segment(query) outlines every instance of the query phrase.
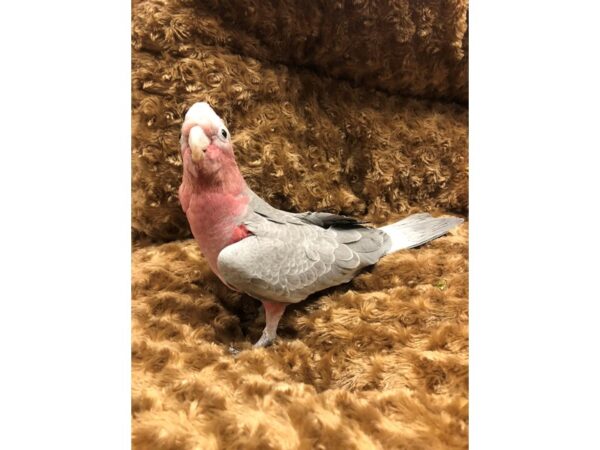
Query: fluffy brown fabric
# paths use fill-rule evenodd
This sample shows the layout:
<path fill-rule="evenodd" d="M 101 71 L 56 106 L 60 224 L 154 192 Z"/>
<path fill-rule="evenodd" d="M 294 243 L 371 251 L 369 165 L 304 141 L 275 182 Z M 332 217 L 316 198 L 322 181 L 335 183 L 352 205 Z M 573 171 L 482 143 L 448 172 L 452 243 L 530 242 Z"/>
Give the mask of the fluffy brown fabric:
<path fill-rule="evenodd" d="M 224 21 L 217 16 L 197 15 L 197 8 L 173 1 L 147 1 L 134 6 L 133 41 L 133 225 L 136 235 L 165 240 L 189 237 L 189 229 L 176 197 L 181 175 L 178 138 L 182 118 L 187 108 L 200 99 L 208 101 L 228 124 L 233 136 L 238 160 L 249 186 L 275 206 L 291 210 L 322 210 L 360 216 L 376 223 L 388 221 L 412 209 L 425 210 L 440 209 L 462 213 L 467 211 L 467 108 L 454 104 L 413 100 L 363 88 L 353 88 L 348 83 L 321 76 L 312 71 L 272 64 L 236 54 L 223 44 L 235 37 L 235 42 L 243 41 L 244 33 L 222 27 Z"/>
<path fill-rule="evenodd" d="M 256 301 L 229 291 L 212 274 L 193 241 L 185 240 L 190 231 L 176 196 L 182 170 L 179 155 L 179 128 L 186 109 L 196 101 L 207 100 L 226 121 L 232 133 L 240 167 L 250 186 L 275 206 L 294 211 L 315 210 L 346 213 L 378 224 L 395 220 L 409 212 L 434 210 L 467 215 L 467 37 L 466 2 L 443 0 L 307 2 L 284 0 L 278 2 L 153 0 L 137 0 L 133 6 L 132 40 L 133 146 L 132 221 L 134 235 L 132 340 L 133 442 L 136 449 L 311 449 L 466 448 L 468 426 L 467 225 L 423 248 L 392 254 L 351 282 L 288 309 L 279 327 L 280 341 L 268 349 L 250 350 L 265 323 Z M 236 359 L 229 355 L 229 344 L 243 350 Z"/>
<path fill-rule="evenodd" d="M 319 1 L 291 0 L 270 1 L 209 0 L 198 4 L 198 11 L 203 15 L 211 11 L 221 18 L 219 25 L 230 32 L 224 44 L 236 52 L 259 59 L 313 68 L 327 75 L 352 81 L 354 84 L 377 88 L 390 93 L 399 93 L 422 97 L 444 98 L 466 103 L 468 92 L 468 69 L 467 0 L 357 0 Z"/>
<path fill-rule="evenodd" d="M 467 396 L 467 227 L 463 224 L 457 231 L 416 251 L 407 250 L 384 258 L 373 270 L 362 273 L 348 285 L 336 288 L 287 310 L 280 325 L 280 342 L 267 349 L 252 350 L 249 343 L 258 338 L 265 322 L 257 310 L 258 302 L 227 290 L 212 274 L 193 240 L 145 247 L 133 253 L 133 441 L 136 449 L 389 449 L 394 448 L 439 449 L 466 448 L 468 411 Z M 235 359 L 228 352 L 229 344 L 245 350 Z"/>

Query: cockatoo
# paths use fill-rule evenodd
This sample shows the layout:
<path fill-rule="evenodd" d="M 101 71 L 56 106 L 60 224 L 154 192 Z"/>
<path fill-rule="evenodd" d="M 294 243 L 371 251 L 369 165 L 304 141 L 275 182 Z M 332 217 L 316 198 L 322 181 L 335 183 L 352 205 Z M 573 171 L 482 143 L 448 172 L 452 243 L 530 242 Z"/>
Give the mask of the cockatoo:
<path fill-rule="evenodd" d="M 261 301 L 264 307 L 266 326 L 254 347 L 266 347 L 276 339 L 278 324 L 288 304 L 301 302 L 315 292 L 348 282 L 364 268 L 378 262 L 382 257 L 393 252 L 418 246 L 443 235 L 464 220 L 454 217 L 434 218 L 428 214 L 416 214 L 390 225 L 379 228 L 369 227 L 350 217 L 320 212 L 291 213 L 274 208 L 263 200 L 248 187 L 236 163 L 230 133 L 223 121 L 206 102 L 197 102 L 187 112 L 182 126 L 180 143 L 183 163 L 183 176 L 179 191 L 180 202 L 189 222 L 192 233 L 211 269 L 226 286 Z"/>

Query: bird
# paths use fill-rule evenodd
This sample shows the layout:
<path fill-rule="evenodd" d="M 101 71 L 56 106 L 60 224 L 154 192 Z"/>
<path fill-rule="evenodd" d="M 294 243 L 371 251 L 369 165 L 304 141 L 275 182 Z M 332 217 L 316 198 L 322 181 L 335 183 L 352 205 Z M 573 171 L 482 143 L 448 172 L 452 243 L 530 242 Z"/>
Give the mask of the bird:
<path fill-rule="evenodd" d="M 236 161 L 230 132 L 221 118 L 207 102 L 196 102 L 187 111 L 181 128 L 180 147 L 183 170 L 181 184 L 178 191 L 180 203 L 189 223 L 191 231 L 210 268 L 224 284 L 235 291 L 243 293 L 262 302 L 265 315 L 265 326 L 260 338 L 252 347 L 258 348 L 270 346 L 276 339 L 278 324 L 287 306 L 304 300 L 313 293 L 348 282 L 364 268 L 375 264 L 383 257 L 394 252 L 419 246 L 443 235 L 464 221 L 461 217 L 433 217 L 426 213 L 418 213 L 392 224 L 376 228 L 351 217 L 324 212 L 288 212 L 275 208 L 259 197 L 246 183 Z"/>

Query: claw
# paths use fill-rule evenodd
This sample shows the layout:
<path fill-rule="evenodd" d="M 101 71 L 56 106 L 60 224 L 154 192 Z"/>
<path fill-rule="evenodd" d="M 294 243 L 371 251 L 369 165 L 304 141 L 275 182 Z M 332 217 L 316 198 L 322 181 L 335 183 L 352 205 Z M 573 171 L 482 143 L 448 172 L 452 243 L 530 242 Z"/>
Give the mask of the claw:
<path fill-rule="evenodd" d="M 267 335 L 266 330 L 261 336 L 261 337 L 253 346 L 253 348 L 263 348 L 272 345 L 275 340 L 276 336 L 271 336 Z"/>

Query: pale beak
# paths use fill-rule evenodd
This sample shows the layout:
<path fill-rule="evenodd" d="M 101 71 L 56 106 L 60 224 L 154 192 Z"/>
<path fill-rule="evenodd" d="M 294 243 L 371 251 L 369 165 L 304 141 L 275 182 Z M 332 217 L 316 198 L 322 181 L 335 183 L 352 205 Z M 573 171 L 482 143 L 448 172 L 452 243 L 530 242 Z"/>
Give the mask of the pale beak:
<path fill-rule="evenodd" d="M 200 126 L 194 126 L 189 133 L 189 144 L 190 144 L 192 160 L 197 163 L 201 161 L 204 157 L 204 153 L 206 149 L 209 145 L 210 141 Z"/>

